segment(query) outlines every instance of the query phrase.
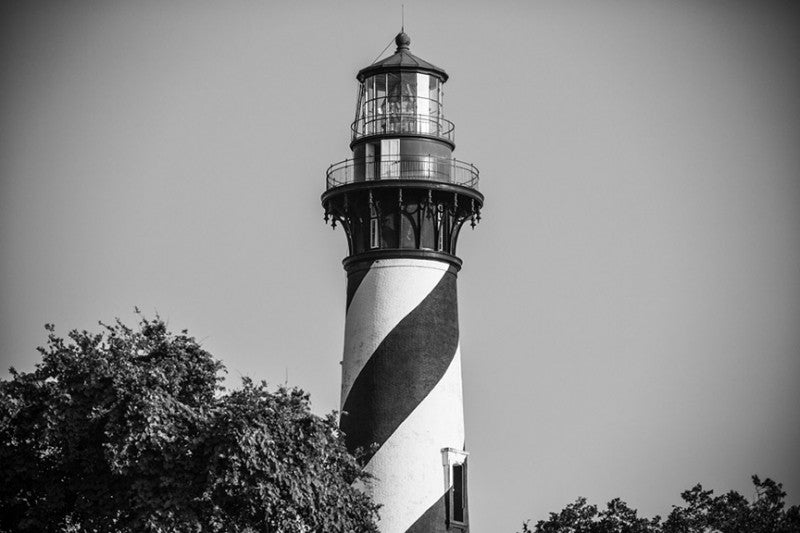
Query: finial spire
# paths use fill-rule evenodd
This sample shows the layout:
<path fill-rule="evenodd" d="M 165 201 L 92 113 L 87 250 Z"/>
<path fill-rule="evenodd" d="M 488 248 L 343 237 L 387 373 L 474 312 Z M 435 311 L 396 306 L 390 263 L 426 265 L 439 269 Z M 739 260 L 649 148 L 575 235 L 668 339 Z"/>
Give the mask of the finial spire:
<path fill-rule="evenodd" d="M 401 33 L 404 33 L 404 4 L 401 4 Z"/>
<path fill-rule="evenodd" d="M 400 32 L 395 38 L 395 42 L 397 46 L 397 52 L 409 50 L 411 40 L 409 36 L 404 32 Z"/>

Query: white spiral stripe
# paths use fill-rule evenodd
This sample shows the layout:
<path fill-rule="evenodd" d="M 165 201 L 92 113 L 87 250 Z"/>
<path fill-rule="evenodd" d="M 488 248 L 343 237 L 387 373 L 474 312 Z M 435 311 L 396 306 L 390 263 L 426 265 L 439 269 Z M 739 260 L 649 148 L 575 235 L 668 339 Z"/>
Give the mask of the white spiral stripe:
<path fill-rule="evenodd" d="M 374 501 L 382 505 L 380 512 L 380 529 L 382 533 L 405 533 L 411 525 L 441 498 L 449 487 L 445 487 L 441 448 L 463 449 L 464 431 L 461 374 L 461 356 L 459 347 L 450 365 L 440 381 L 372 457 L 364 469 L 375 477 L 371 484 L 371 491 Z"/>
<path fill-rule="evenodd" d="M 345 401 L 355 380 L 370 357 L 385 338 L 397 325 L 408 314 L 434 289 L 450 267 L 447 263 L 423 260 L 407 259 L 375 260 L 357 289 L 347 311 L 345 326 L 344 357 L 342 368 L 342 383 L 340 408 L 344 408 Z"/>

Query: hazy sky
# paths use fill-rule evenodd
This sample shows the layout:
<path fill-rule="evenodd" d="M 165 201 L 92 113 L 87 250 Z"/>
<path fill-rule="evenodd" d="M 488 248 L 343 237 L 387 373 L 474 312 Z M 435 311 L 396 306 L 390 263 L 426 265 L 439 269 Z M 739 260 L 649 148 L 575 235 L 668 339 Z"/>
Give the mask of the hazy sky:
<path fill-rule="evenodd" d="M 412 52 L 448 70 L 444 112 L 456 125 L 456 157 L 479 166 L 486 203 L 481 226 L 460 238 L 460 312 L 472 524 L 476 532 L 514 532 L 524 518 L 541 519 L 582 494 L 598 504 L 620 496 L 646 515 L 668 513 L 682 491 L 697 482 L 718 490 L 737 489 L 750 496 L 751 473 L 782 480 L 794 503 L 800 499 L 800 16 L 793 3 L 664 1 L 428 2 L 404 1 Z M 400 28 L 400 6 L 394 2 L 21 2 L 4 2 L 0 10 L 0 352 L 3 366 L 31 370 L 46 336 L 42 324 L 53 321 L 61 334 L 118 317 L 132 322 L 134 306 L 167 319 L 174 330 L 187 328 L 228 365 L 232 385 L 241 375 L 300 386 L 311 393 L 315 411 L 325 413 L 338 406 L 345 303 L 344 234 L 324 225 L 319 201 L 328 164 L 349 157 L 349 127 L 355 108 L 357 71 L 373 61 Z"/>

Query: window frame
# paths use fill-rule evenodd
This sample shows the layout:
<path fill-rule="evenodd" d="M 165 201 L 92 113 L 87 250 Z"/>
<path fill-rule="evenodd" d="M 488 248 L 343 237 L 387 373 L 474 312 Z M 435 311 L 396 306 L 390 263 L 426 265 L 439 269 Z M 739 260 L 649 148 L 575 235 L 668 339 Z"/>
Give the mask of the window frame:
<path fill-rule="evenodd" d="M 447 496 L 445 504 L 446 510 L 446 519 L 447 527 L 463 531 L 467 531 L 469 526 L 468 503 L 468 452 L 451 448 L 442 448 L 442 453 L 445 482 L 445 487 Z M 462 516 L 462 520 L 456 520 L 454 516 L 455 512 L 455 501 L 454 466 L 460 466 L 462 495 L 461 500 Z"/>

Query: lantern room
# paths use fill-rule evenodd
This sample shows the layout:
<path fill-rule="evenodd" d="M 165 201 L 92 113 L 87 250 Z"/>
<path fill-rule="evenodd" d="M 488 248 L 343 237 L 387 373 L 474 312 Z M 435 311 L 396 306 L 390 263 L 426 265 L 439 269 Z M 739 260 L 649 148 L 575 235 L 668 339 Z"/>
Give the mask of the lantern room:
<path fill-rule="evenodd" d="M 404 33 L 399 33 L 395 40 L 397 47 L 395 54 L 360 71 L 357 78 L 360 83 L 356 115 L 352 130 L 354 142 L 365 137 L 377 135 L 422 135 L 445 140 L 452 146 L 454 125 L 443 118 L 442 86 L 449 76 L 443 70 L 409 53 L 410 38 Z"/>
<path fill-rule="evenodd" d="M 452 180 L 450 161 L 454 147 L 454 125 L 443 117 L 443 85 L 449 77 L 444 70 L 411 54 L 409 50 L 410 40 L 407 34 L 401 32 L 395 39 L 398 48 L 394 54 L 363 69 L 358 73 L 359 89 L 355 119 L 352 125 L 352 148 L 354 161 L 364 161 L 365 165 L 354 163 L 354 181 L 394 178 L 428 179 L 447 182 Z"/>

